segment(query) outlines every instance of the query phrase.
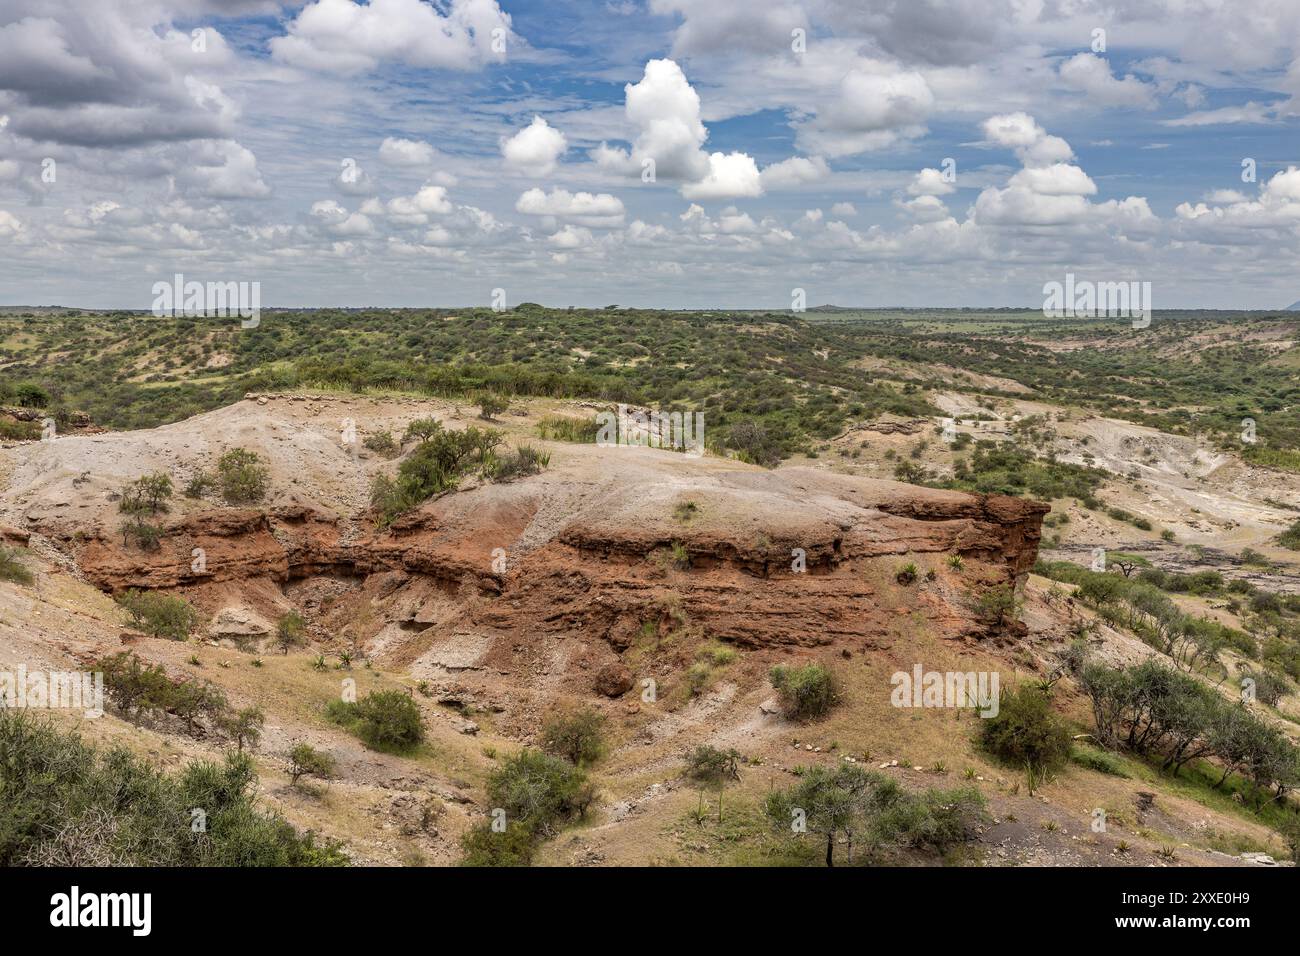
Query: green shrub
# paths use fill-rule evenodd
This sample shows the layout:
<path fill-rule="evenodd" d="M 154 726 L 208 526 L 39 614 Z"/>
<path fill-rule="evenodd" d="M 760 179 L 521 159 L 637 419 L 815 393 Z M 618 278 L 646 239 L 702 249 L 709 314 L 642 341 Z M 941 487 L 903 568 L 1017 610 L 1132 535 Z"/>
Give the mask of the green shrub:
<path fill-rule="evenodd" d="M 1300 520 L 1297 520 L 1285 531 L 1277 537 L 1277 541 L 1281 546 L 1291 550 L 1300 551 Z"/>
<path fill-rule="evenodd" d="M 146 512 L 153 514 L 165 509 L 167 500 L 171 498 L 173 493 L 172 481 L 166 473 L 158 472 L 137 479 L 126 487 L 119 500 L 119 511 L 128 514 L 140 514 Z"/>
<path fill-rule="evenodd" d="M 522 823 L 510 823 L 500 832 L 493 831 L 490 823 L 483 823 L 471 828 L 461 839 L 462 856 L 459 865 L 471 867 L 524 867 L 530 865 L 535 851 L 536 837 L 532 830 Z"/>
<path fill-rule="evenodd" d="M 501 456 L 491 455 L 484 463 L 483 476 L 494 482 L 503 482 L 518 478 L 538 474 L 549 466 L 550 454 L 526 445 L 520 445 L 512 452 Z"/>
<path fill-rule="evenodd" d="M 728 665 L 734 662 L 738 655 L 735 649 L 715 641 L 710 641 L 699 648 L 696 653 L 697 660 L 707 661 L 711 665 L 720 667 Z"/>
<path fill-rule="evenodd" d="M 990 754 L 1006 762 L 1025 768 L 1031 793 L 1048 772 L 1060 766 L 1069 758 L 1071 751 L 1071 736 L 1067 728 L 1051 709 L 1049 692 L 1036 685 L 1025 684 L 1014 690 L 1003 689 L 1000 695 L 998 714 L 982 719 L 980 733 L 981 746 Z"/>
<path fill-rule="evenodd" d="M 184 495 L 190 499 L 201 499 L 217 488 L 218 482 L 215 476 L 208 472 L 198 471 L 186 484 L 183 490 Z"/>
<path fill-rule="evenodd" d="M 333 700 L 327 708 L 328 718 L 345 727 L 373 749 L 398 752 L 411 750 L 424 740 L 423 720 L 419 707 L 410 695 L 397 690 L 385 691 L 373 691 L 355 703 Z"/>
<path fill-rule="evenodd" d="M 980 619 L 998 626 L 1003 625 L 1017 617 L 1020 607 L 1020 603 L 1012 586 L 1007 584 L 1000 584 L 982 591 L 973 603 L 972 608 Z"/>
<path fill-rule="evenodd" d="M 49 406 L 50 396 L 48 392 L 37 384 L 30 382 L 22 382 L 13 387 L 9 394 L 18 405 L 23 408 L 45 408 Z"/>
<path fill-rule="evenodd" d="M 706 788 L 716 788 L 718 792 L 718 822 L 722 821 L 723 810 L 722 803 L 723 792 L 728 783 L 740 781 L 738 766 L 741 756 L 735 749 L 721 750 L 708 745 L 701 745 L 688 752 L 685 761 L 685 776 L 697 785 L 700 795 L 700 804 L 697 810 L 697 817 L 702 819 L 703 803 L 703 793 Z"/>
<path fill-rule="evenodd" d="M 577 767 L 594 762 L 601 756 L 604 747 L 602 733 L 605 717 L 593 708 L 586 707 L 576 710 L 555 712 L 544 721 L 541 733 L 541 746 L 546 753 L 565 758 Z"/>
<path fill-rule="evenodd" d="M 363 439 L 363 446 L 367 449 L 389 458 L 394 457 L 400 452 L 400 447 L 390 431 L 384 430 L 369 434 Z"/>
<path fill-rule="evenodd" d="M 100 660 L 96 667 L 103 675 L 105 691 L 109 699 L 115 703 L 122 712 L 132 719 L 165 711 L 171 704 L 174 686 L 161 665 L 146 664 L 134 653 L 124 651 Z"/>
<path fill-rule="evenodd" d="M 290 611 L 280 617 L 277 622 L 276 629 L 276 644 L 286 656 L 291 647 L 303 644 L 306 640 L 306 623 L 303 617 L 296 611 Z"/>
<path fill-rule="evenodd" d="M 261 708 L 254 705 L 224 716 L 220 722 L 221 729 L 230 737 L 236 741 L 239 752 L 243 752 L 245 745 L 255 748 L 261 737 L 265 717 Z"/>
<path fill-rule="evenodd" d="M 425 442 L 444 432 L 443 426 L 438 420 L 430 418 L 412 420 L 408 425 L 403 436 L 403 442 L 413 439 Z"/>
<path fill-rule="evenodd" d="M 792 719 L 804 721 L 820 718 L 828 714 L 836 699 L 836 688 L 832 673 L 820 664 L 812 663 L 801 667 L 774 666 L 769 673 L 770 682 L 775 689 L 785 714 Z"/>
<path fill-rule="evenodd" d="M 280 816 L 259 811 L 252 800 L 257 776 L 247 755 L 230 753 L 221 764 L 197 760 L 175 775 L 153 768 L 124 748 L 100 751 L 49 722 L 17 709 L 0 709 L 0 866 L 334 866 L 349 862 L 336 841 L 318 845 L 312 833 L 302 834 Z M 194 809 L 203 811 L 205 826 L 199 831 L 192 826 Z"/>
<path fill-rule="evenodd" d="M 220 485 L 222 494 L 227 501 L 234 504 L 257 503 L 265 497 L 269 484 L 269 471 L 256 453 L 242 448 L 238 448 L 227 451 L 219 458 L 217 466 L 217 479 Z"/>
<path fill-rule="evenodd" d="M 495 416 L 504 412 L 509 409 L 509 402 L 501 396 L 491 392 L 483 392 L 476 398 L 480 408 L 480 417 L 486 420 L 492 420 Z"/>
<path fill-rule="evenodd" d="M 793 821 L 801 822 L 806 831 L 825 838 L 825 865 L 833 867 L 837 843 L 845 846 L 849 863 L 856 847 L 874 855 L 906 849 L 928 848 L 941 852 L 973 839 L 987 816 L 983 796 L 973 787 L 912 793 L 882 774 L 845 764 L 833 769 L 818 766 L 801 768 L 800 781 L 788 790 L 769 793 L 764 808 L 774 830 L 791 833 Z"/>
<path fill-rule="evenodd" d="M 549 754 L 526 748 L 507 760 L 490 775 L 487 786 L 488 805 L 505 810 L 507 823 L 519 824 L 539 836 L 550 836 L 560 824 L 577 814 L 583 817 L 594 797 L 594 791 L 586 781 L 585 774 L 571 763 Z"/>
<path fill-rule="evenodd" d="M 713 674 L 711 666 L 706 661 L 698 661 L 690 666 L 686 672 L 686 685 L 692 697 L 697 696 L 706 690 L 712 682 Z"/>
<path fill-rule="evenodd" d="M 177 640 L 186 640 L 199 623 L 199 611 L 183 599 L 153 591 L 131 589 L 116 597 L 117 602 L 129 612 L 133 626 L 151 636 Z"/>
<path fill-rule="evenodd" d="M 412 510 L 433 496 L 456 489 L 460 479 L 477 463 L 488 478 L 490 470 L 500 468 L 494 450 L 501 442 L 500 432 L 472 427 L 459 431 L 449 431 L 432 418 L 412 421 L 405 436 L 418 438 L 420 442 L 401 464 L 395 480 L 383 475 L 377 476 L 372 483 L 371 504 L 378 514 L 380 527 L 385 527 L 399 515 Z M 522 467 L 518 460 L 512 459 L 512 467 Z"/>
<path fill-rule="evenodd" d="M 1270 706 L 1276 707 L 1282 697 L 1292 692 L 1293 688 L 1287 679 L 1273 670 L 1242 668 L 1241 677 L 1255 682 L 1254 692 L 1257 700 Z"/>
<path fill-rule="evenodd" d="M 150 552 L 158 550 L 161 544 L 162 532 L 161 528 L 137 517 L 123 525 L 123 540 L 124 546 L 132 542 L 142 550 Z"/>

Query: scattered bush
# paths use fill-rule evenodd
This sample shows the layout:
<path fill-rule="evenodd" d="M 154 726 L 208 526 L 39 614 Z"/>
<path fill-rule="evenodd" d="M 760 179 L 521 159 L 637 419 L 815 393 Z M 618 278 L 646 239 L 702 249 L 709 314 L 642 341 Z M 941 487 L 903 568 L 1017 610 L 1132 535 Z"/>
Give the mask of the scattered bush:
<path fill-rule="evenodd" d="M 477 463 L 484 472 L 501 467 L 493 451 L 501 442 L 500 433 L 492 429 L 483 430 L 473 427 L 458 431 L 448 431 L 434 419 L 415 420 L 408 426 L 406 438 L 417 437 L 420 442 L 400 465 L 396 481 L 383 475 L 377 476 L 372 484 L 371 503 L 378 513 L 380 527 L 385 527 L 400 514 L 412 510 L 431 497 L 455 489 L 460 479 Z M 515 460 L 511 466 L 519 468 L 522 464 Z"/>
<path fill-rule="evenodd" d="M 507 760 L 490 775 L 487 786 L 488 805 L 505 810 L 507 822 L 519 824 L 539 836 L 550 836 L 561 822 L 575 815 L 584 816 L 595 795 L 583 772 L 572 764 L 555 756 L 526 748 Z"/>
<path fill-rule="evenodd" d="M 606 718 L 592 707 L 585 707 L 577 710 L 556 712 L 544 721 L 541 733 L 542 748 L 546 753 L 565 758 L 577 767 L 597 761 L 603 752 L 602 729 Z"/>
<path fill-rule="evenodd" d="M 201 499 L 216 489 L 218 485 L 216 477 L 208 472 L 200 470 L 187 482 L 183 490 L 184 495 L 190 499 Z"/>
<path fill-rule="evenodd" d="M 721 750 L 708 745 L 701 745 L 688 752 L 685 761 L 685 776 L 698 785 L 700 794 L 700 804 L 696 812 L 697 819 L 702 819 L 704 789 L 708 787 L 716 788 L 718 792 L 718 821 L 722 822 L 723 808 L 723 792 L 728 783 L 740 781 L 738 766 L 740 755 L 735 749 Z"/>
<path fill-rule="evenodd" d="M 852 863 L 854 846 L 861 847 L 870 856 L 906 849 L 930 848 L 941 853 L 976 836 L 978 825 L 986 819 L 985 802 L 978 790 L 972 787 L 911 793 L 883 775 L 850 764 L 831 769 L 823 767 L 803 767 L 799 782 L 788 790 L 769 793 L 764 809 L 774 829 L 790 833 L 794 820 L 801 820 L 807 831 L 825 838 L 825 865 L 834 866 L 835 847 L 842 835 L 848 862 Z"/>
<path fill-rule="evenodd" d="M 1020 603 L 1012 586 L 1003 583 L 980 592 L 971 607 L 979 618 L 996 626 L 1001 626 L 1016 618 L 1020 609 Z"/>
<path fill-rule="evenodd" d="M 142 591 L 131 589 L 116 597 L 117 602 L 130 614 L 132 626 L 151 636 L 177 640 L 186 640 L 199 623 L 199 612 L 182 598 L 151 591 Z"/>
<path fill-rule="evenodd" d="M 1254 691 L 1256 699 L 1265 704 L 1276 707 L 1282 697 L 1292 692 L 1293 688 L 1286 678 L 1272 670 L 1243 668 L 1241 675 L 1243 680 L 1249 679 L 1254 682 Z"/>
<path fill-rule="evenodd" d="M 297 788 L 302 777 L 313 776 L 323 780 L 330 780 L 336 771 L 336 763 L 330 755 L 305 743 L 299 743 L 290 750 L 288 773 L 293 787 Z"/>
<path fill-rule="evenodd" d="M 398 752 L 411 750 L 424 740 L 423 720 L 419 707 L 410 695 L 397 690 L 385 691 L 373 691 L 355 703 L 333 700 L 327 710 L 327 716 L 356 735 L 372 749 Z"/>
<path fill-rule="evenodd" d="M 1281 546 L 1291 550 L 1300 551 L 1300 520 L 1297 520 L 1285 531 L 1277 537 L 1277 541 Z"/>
<path fill-rule="evenodd" d="M 792 719 L 803 721 L 812 720 L 825 716 L 832 707 L 836 698 L 836 686 L 831 672 L 820 664 L 811 663 L 801 667 L 774 666 L 769 674 L 771 684 L 775 689 L 785 714 Z"/>
<path fill-rule="evenodd" d="M 490 455 L 484 463 L 483 472 L 484 477 L 494 482 L 503 482 L 522 477 L 526 477 L 537 474 L 549 466 L 550 454 L 526 445 L 520 445 L 513 452 L 502 456 Z"/>
<path fill-rule="evenodd" d="M 290 611 L 280 617 L 277 622 L 276 629 L 276 644 L 286 656 L 291 647 L 303 644 L 306 640 L 306 623 L 302 616 L 296 611 Z"/>
<path fill-rule="evenodd" d="M 490 392 L 483 392 L 478 397 L 477 402 L 480 407 L 480 418 L 491 421 L 495 416 L 504 412 L 509 409 L 509 402 L 501 396 Z"/>
<path fill-rule="evenodd" d="M 260 739 L 265 720 L 264 714 L 261 708 L 254 705 L 224 716 L 220 723 L 221 729 L 237 743 L 238 751 L 242 753 L 246 744 L 251 749 L 255 748 Z"/>
<path fill-rule="evenodd" d="M 400 447 L 390 431 L 385 430 L 368 434 L 363 440 L 363 446 L 367 449 L 388 458 L 395 457 L 400 451 Z"/>
<path fill-rule="evenodd" d="M 219 458 L 217 466 L 217 477 L 223 497 L 231 504 L 242 504 L 259 502 L 265 497 L 269 484 L 269 471 L 256 453 L 242 448 L 236 448 L 226 452 Z"/>
<path fill-rule="evenodd" d="M 1049 692 L 1040 686 L 1025 683 L 1013 691 L 1005 689 L 1000 693 L 998 714 L 981 720 L 980 742 L 986 751 L 999 759 L 1025 769 L 1031 794 L 1047 773 L 1063 764 L 1071 755 L 1071 734 L 1051 709 Z"/>
<path fill-rule="evenodd" d="M 147 512 L 153 515 L 166 508 L 166 501 L 172 497 L 173 487 L 171 479 L 166 473 L 158 472 L 137 479 L 126 487 L 119 500 L 119 511 L 126 514 L 138 515 Z"/>

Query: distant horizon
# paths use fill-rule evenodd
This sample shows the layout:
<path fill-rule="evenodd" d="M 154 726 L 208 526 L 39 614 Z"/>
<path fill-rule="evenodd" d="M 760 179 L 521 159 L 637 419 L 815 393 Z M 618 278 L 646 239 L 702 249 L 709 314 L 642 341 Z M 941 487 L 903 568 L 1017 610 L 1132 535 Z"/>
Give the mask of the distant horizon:
<path fill-rule="evenodd" d="M 681 307 L 655 306 L 615 303 L 600 306 L 578 305 L 552 305 L 528 299 L 500 310 L 504 314 L 529 305 L 555 311 L 579 310 L 597 311 L 634 309 L 644 311 L 679 312 L 710 312 L 714 311 L 784 313 L 794 316 L 831 310 L 850 312 L 908 311 L 913 312 L 973 311 L 1004 312 L 1043 312 L 1042 306 L 998 306 L 976 305 L 960 306 L 844 305 L 825 303 L 798 311 L 785 307 L 763 306 L 701 306 Z M 351 311 L 382 310 L 462 310 L 489 309 L 488 305 L 459 303 L 448 305 L 427 304 L 415 305 L 261 305 L 261 312 L 316 311 L 334 310 Z M 86 312 L 120 312 L 143 315 L 152 313 L 150 309 L 120 306 L 87 306 L 60 304 L 0 303 L 0 310 L 10 311 L 26 309 L 53 310 L 72 310 Z M 1155 307 L 1154 313 L 1169 312 L 1263 313 L 1300 311 L 1300 300 L 1287 306 L 1267 308 Z M 192 318 L 226 318 L 219 315 L 203 315 Z M 1101 314 L 1094 318 L 1108 318 Z M 159 316 L 182 318 L 186 316 Z"/>
<path fill-rule="evenodd" d="M 177 272 L 219 282 L 260 282 L 263 300 L 377 308 L 430 300 L 487 303 L 498 287 L 510 301 L 628 302 L 681 310 L 712 298 L 716 308 L 765 308 L 805 289 L 807 302 L 878 300 L 959 309 L 968 297 L 1013 309 L 1069 270 L 1094 282 L 1150 282 L 1156 307 L 1266 310 L 1296 299 L 1293 254 L 1300 231 L 1300 4 L 1261 0 L 1128 3 L 986 0 L 872 4 L 780 0 L 759 11 L 747 0 L 382 0 L 102 0 L 91 5 L 9 0 L 0 11 L 0 289 L 15 301 L 145 305 L 152 282 Z"/>

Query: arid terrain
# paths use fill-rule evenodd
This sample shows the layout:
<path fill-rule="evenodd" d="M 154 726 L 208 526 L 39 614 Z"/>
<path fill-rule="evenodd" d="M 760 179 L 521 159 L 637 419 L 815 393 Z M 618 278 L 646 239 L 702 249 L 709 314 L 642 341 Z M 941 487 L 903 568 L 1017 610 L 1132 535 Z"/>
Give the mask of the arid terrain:
<path fill-rule="evenodd" d="M 604 753 L 585 768 L 595 793 L 582 814 L 538 844 L 537 865 L 818 863 L 816 842 L 782 835 L 763 814 L 767 794 L 795 785 L 809 768 L 860 765 L 910 789 L 976 787 L 988 813 L 956 849 L 905 848 L 888 859 L 913 864 L 1088 866 L 1289 865 L 1287 844 L 1241 788 L 1210 788 L 1192 766 L 1179 776 L 1135 752 L 1089 760 L 1097 734 L 1088 697 L 1066 665 L 1072 645 L 1113 668 L 1169 656 L 1051 570 L 1066 562 L 1096 571 L 1096 549 L 1156 572 L 1219 574 L 1219 587 L 1172 596 L 1181 613 L 1256 633 L 1252 611 L 1222 590 L 1239 578 L 1261 594 L 1300 595 L 1298 555 L 1277 542 L 1300 510 L 1300 474 L 1255 465 L 1221 446 L 1039 397 L 1010 379 L 981 378 L 948 390 L 938 364 L 924 397 L 940 415 L 875 414 L 769 468 L 712 449 L 698 458 L 665 449 L 546 439 L 546 422 L 591 420 L 605 400 L 514 395 L 485 420 L 475 400 L 378 389 L 366 394 L 310 386 L 251 392 L 231 404 L 156 427 L 113 431 L 79 420 L 49 439 L 9 440 L 0 451 L 0 530 L 35 580 L 0 583 L 0 668 L 83 669 L 124 650 L 163 667 L 171 679 L 215 684 L 234 708 L 259 707 L 266 721 L 254 754 L 260 804 L 332 841 L 357 864 L 456 864 L 466 835 L 492 815 L 487 782 L 508 756 L 537 743 L 548 714 L 591 707 L 604 719 Z M 1029 787 L 1024 773 L 979 745 L 980 718 L 971 708 L 893 706 L 891 675 L 925 671 L 998 673 L 1004 689 L 1045 681 L 1077 753 Z M 385 521 L 376 519 L 371 490 L 420 447 L 407 429 L 431 418 L 449 432 L 492 427 L 507 447 L 532 446 L 550 457 L 538 472 L 500 481 L 474 475 Z M 1005 443 L 1094 474 L 1106 506 L 939 487 L 975 441 L 989 450 Z M 112 705 L 101 719 L 54 712 L 97 746 L 121 745 L 164 768 L 221 756 L 231 740 L 216 724 L 189 731 L 174 713 L 135 717 Z M 418 706 L 426 737 L 409 753 L 370 748 L 326 713 L 348 691 L 401 690 Z M 267 468 L 265 493 L 255 503 L 179 493 L 232 449 L 248 450 Z M 816 663 L 835 675 L 836 706 L 814 720 L 793 720 L 776 695 L 770 670 Z M 120 601 L 143 590 L 184 598 L 198 613 L 189 640 L 149 635 Z M 122 499 L 134 481 L 165 473 L 176 489 L 151 517 L 156 537 L 137 538 Z M 721 792 L 697 786 L 684 771 L 683 756 L 703 745 L 740 754 L 737 777 Z M 1218 645 L 1210 665 L 1185 670 L 1232 701 L 1248 654 Z M 303 742 L 333 758 L 333 773 L 306 788 L 286 774 L 291 749 Z M 1290 683 L 1275 705 L 1254 707 L 1290 740 L 1300 739 L 1300 701 Z M 290 614 L 304 622 L 302 640 L 279 646 L 276 624 Z M 381 454 L 363 440 L 384 431 L 399 441 Z M 989 612 L 989 595 L 1014 595 L 1014 605 Z"/>

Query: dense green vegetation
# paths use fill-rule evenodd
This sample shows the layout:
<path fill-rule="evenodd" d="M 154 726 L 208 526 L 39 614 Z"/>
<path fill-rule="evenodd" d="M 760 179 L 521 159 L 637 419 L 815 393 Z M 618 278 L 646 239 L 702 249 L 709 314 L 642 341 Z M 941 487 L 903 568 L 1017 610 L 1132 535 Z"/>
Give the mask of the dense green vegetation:
<path fill-rule="evenodd" d="M 576 817 L 584 817 L 597 794 L 581 769 L 560 757 L 530 749 L 525 749 L 506 760 L 489 778 L 487 786 L 488 805 L 494 809 L 492 819 L 472 828 L 462 840 L 462 864 L 470 866 L 521 866 L 530 863 L 538 843 L 556 833 L 562 825 Z"/>
<path fill-rule="evenodd" d="M 777 694 L 785 716 L 795 720 L 812 720 L 825 716 L 833 707 L 836 697 L 835 679 L 829 670 L 816 662 L 801 666 L 775 666 L 770 670 L 769 679 Z"/>
<path fill-rule="evenodd" d="M 1246 580 L 1226 581 L 1217 571 L 1203 571 L 1186 574 L 1145 567 L 1132 577 L 1120 573 L 1092 571 L 1069 562 L 1038 561 L 1034 571 L 1055 580 L 1077 585 L 1076 597 L 1093 606 L 1106 621 L 1128 629 L 1173 660 L 1177 666 L 1218 679 L 1227 673 L 1221 656 L 1229 649 L 1300 682 L 1300 596 L 1263 592 Z M 1225 608 L 1238 616 L 1245 629 L 1228 626 L 1210 618 L 1184 613 L 1167 595 L 1186 594 L 1224 599 Z"/>
<path fill-rule="evenodd" d="M 372 691 L 356 702 L 337 700 L 331 702 L 327 710 L 329 719 L 355 734 L 372 749 L 396 753 L 409 752 L 424 740 L 423 718 L 418 706 L 410 695 L 398 690 Z"/>
<path fill-rule="evenodd" d="M 1265 465 L 1300 468 L 1300 378 L 1288 342 L 1295 339 L 1298 319 L 1291 315 L 1162 312 L 1141 332 L 1113 319 L 1047 319 L 1037 312 L 1003 310 L 776 312 L 668 312 L 628 309 L 553 309 L 526 304 L 503 314 L 484 309 L 266 311 L 257 330 L 226 321 L 119 312 L 0 316 L 0 402 L 47 410 L 63 426 L 80 410 L 102 425 L 119 428 L 155 426 L 235 401 L 247 391 L 313 386 L 355 391 L 391 389 L 458 398 L 496 410 L 512 396 L 578 397 L 637 402 L 670 411 L 705 411 L 710 445 L 725 444 L 737 424 L 759 423 L 780 458 L 835 435 L 851 422 L 891 412 L 907 416 L 939 415 L 923 396 L 926 388 L 976 389 L 975 374 L 1009 378 L 1030 387 L 1038 398 L 1081 405 L 1181 434 L 1207 433 Z M 1246 417 L 1257 423 L 1254 443 L 1240 440 Z M 998 394 L 999 387 L 984 383 L 977 390 Z"/>
<path fill-rule="evenodd" d="M 942 852 L 973 838 L 986 816 L 984 798 L 975 787 L 910 792 L 893 780 L 855 765 L 843 764 L 834 769 L 816 766 L 800 768 L 800 781 L 788 790 L 772 792 L 766 799 L 765 810 L 773 829 L 796 838 L 808 833 L 825 841 L 825 865 L 834 866 L 836 843 L 843 838 L 846 862 L 853 863 L 855 846 L 862 854 L 857 862 L 878 862 L 881 855 L 907 849 L 930 849 Z"/>
<path fill-rule="evenodd" d="M 337 842 L 317 843 L 312 833 L 302 834 L 280 816 L 259 811 L 252 800 L 257 777 L 248 755 L 229 752 L 222 763 L 195 761 L 174 775 L 158 770 L 121 747 L 101 752 L 80 739 L 22 711 L 0 708 L 0 865 L 107 866 L 330 866 L 348 863 Z"/>
<path fill-rule="evenodd" d="M 997 758 L 1025 770 L 1030 795 L 1048 773 L 1065 763 L 1071 752 L 1071 735 L 1061 720 L 1055 716 L 1050 705 L 1050 690 L 1037 684 L 1025 684 L 1013 690 L 1003 689 L 1000 694 L 998 712 L 981 722 L 980 743 L 985 750 Z"/>
<path fill-rule="evenodd" d="M 1288 792 L 1300 784 L 1300 751 L 1281 731 L 1257 717 L 1244 702 L 1232 702 L 1203 682 L 1152 659 L 1130 667 L 1117 669 L 1085 660 L 1076 673 L 1081 688 L 1092 702 L 1098 740 L 1107 747 L 1124 748 L 1158 761 L 1162 769 L 1175 774 L 1192 761 L 1215 758 L 1220 775 L 1215 789 L 1223 787 L 1233 775 L 1240 774 L 1249 781 L 1255 806 L 1282 801 Z"/>

